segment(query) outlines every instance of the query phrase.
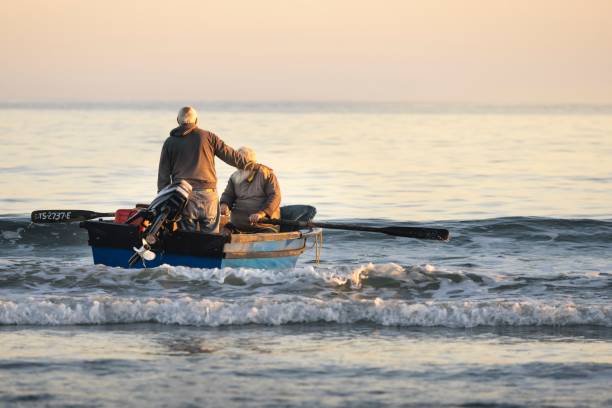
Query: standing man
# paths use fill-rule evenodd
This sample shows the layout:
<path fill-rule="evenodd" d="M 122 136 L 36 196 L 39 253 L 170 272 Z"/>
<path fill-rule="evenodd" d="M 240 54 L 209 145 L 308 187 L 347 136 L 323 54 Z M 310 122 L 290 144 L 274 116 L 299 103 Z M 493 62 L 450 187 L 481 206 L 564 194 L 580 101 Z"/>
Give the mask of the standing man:
<path fill-rule="evenodd" d="M 219 225 L 219 207 L 216 189 L 217 180 L 214 162 L 215 155 L 231 166 L 241 169 L 254 169 L 259 167 L 226 144 L 215 134 L 197 127 L 198 118 L 197 113 L 192 107 L 183 107 L 178 112 L 177 121 L 179 126 L 171 131 L 162 148 L 159 165 L 157 186 L 159 191 L 168 185 L 182 179 L 190 183 L 193 188 L 192 195 L 183 212 L 179 227 L 184 230 L 218 233 Z"/>

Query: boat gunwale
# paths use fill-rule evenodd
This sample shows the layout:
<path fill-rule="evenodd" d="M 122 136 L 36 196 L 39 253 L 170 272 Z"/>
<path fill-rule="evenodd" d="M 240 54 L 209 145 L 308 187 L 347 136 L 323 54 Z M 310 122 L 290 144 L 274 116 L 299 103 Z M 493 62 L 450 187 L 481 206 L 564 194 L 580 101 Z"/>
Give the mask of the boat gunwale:
<path fill-rule="evenodd" d="M 313 237 L 322 233 L 322 228 L 310 228 L 310 230 L 306 232 L 299 231 L 301 232 L 301 237 L 305 238 L 309 238 Z"/>
<path fill-rule="evenodd" d="M 226 259 L 241 259 L 250 258 L 254 259 L 299 256 L 306 250 L 306 243 L 308 239 L 321 234 L 321 228 L 310 228 L 308 232 L 299 231 L 295 231 L 283 233 L 271 233 L 243 234 L 252 238 L 256 235 L 264 236 L 265 239 L 253 239 L 240 242 L 235 242 L 225 243 L 223 257 Z M 247 250 L 241 249 L 236 250 L 232 248 L 233 244 L 245 244 L 260 242 L 289 241 L 294 241 L 296 240 L 303 240 L 301 247 L 295 248 L 266 251 Z"/>
<path fill-rule="evenodd" d="M 303 245 L 299 248 L 295 249 L 288 249 L 269 251 L 247 251 L 225 252 L 223 256 L 226 259 L 250 259 L 269 258 L 288 257 L 299 256 L 306 250 L 305 240 Z"/>
<path fill-rule="evenodd" d="M 307 232 L 299 231 L 284 232 L 264 233 L 231 234 L 229 244 L 239 243 L 246 243 L 257 242 L 274 241 L 291 240 L 310 237 L 319 233 L 321 228 L 317 228 L 315 229 L 311 229 Z"/>

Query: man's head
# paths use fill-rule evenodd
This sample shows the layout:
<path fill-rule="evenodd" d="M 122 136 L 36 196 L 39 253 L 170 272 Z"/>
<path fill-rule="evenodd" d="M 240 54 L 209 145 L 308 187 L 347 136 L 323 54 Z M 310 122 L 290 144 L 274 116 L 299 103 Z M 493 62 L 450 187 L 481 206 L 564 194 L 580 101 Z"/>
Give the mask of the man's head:
<path fill-rule="evenodd" d="M 188 106 L 180 109 L 178 113 L 177 120 L 179 125 L 189 124 L 193 124 L 193 125 L 197 124 L 198 118 L 197 112 L 193 107 Z"/>
<path fill-rule="evenodd" d="M 254 150 L 248 147 L 242 147 L 238 148 L 238 152 L 242 154 L 247 160 L 248 161 L 252 162 L 256 162 L 256 155 Z"/>

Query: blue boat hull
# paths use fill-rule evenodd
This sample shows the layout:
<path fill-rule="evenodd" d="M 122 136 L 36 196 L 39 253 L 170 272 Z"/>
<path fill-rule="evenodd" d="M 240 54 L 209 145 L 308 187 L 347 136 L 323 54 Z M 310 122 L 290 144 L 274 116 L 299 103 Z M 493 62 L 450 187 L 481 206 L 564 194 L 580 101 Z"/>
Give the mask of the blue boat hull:
<path fill-rule="evenodd" d="M 139 262 L 130 268 L 140 269 L 144 267 L 151 268 L 157 267 L 164 264 L 175 266 L 183 266 L 195 268 L 222 268 L 226 267 L 237 268 L 276 269 L 290 269 L 294 268 L 299 256 L 295 256 L 268 258 L 253 258 L 231 259 L 180 255 L 164 253 L 165 254 L 158 254 L 153 261 L 147 261 Z M 132 249 L 126 249 L 102 247 L 94 247 L 92 249 L 94 264 L 99 264 L 116 267 L 129 268 L 128 261 L 134 252 Z"/>

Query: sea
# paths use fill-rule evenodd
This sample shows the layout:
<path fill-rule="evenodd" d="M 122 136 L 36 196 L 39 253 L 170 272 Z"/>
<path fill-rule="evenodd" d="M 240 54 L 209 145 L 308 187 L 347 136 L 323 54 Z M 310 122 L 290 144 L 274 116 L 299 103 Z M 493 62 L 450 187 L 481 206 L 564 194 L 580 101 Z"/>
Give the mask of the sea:
<path fill-rule="evenodd" d="M 277 102 L 181 102 L 61 103 L 2 102 L 0 110 L 0 406 L 97 407 L 110 406 L 243 407 L 612 407 L 612 105 L 510 105 L 405 103 Z M 449 229 L 450 242 L 430 241 L 356 231 L 324 230 L 320 262 L 316 262 L 315 248 L 306 251 L 292 270 L 200 269 L 168 265 L 130 270 L 94 264 L 85 231 L 76 224 L 34 225 L 29 220 L 30 211 L 42 209 L 79 209 L 108 212 L 148 202 L 156 195 L 157 167 L 162 144 L 175 123 L 177 109 L 191 103 L 200 113 L 199 123 L 233 147 L 248 146 L 278 175 L 284 204 L 307 204 L 317 207 L 316 221 L 379 226 L 419 226 Z M 220 190 L 234 169 L 217 159 Z"/>

